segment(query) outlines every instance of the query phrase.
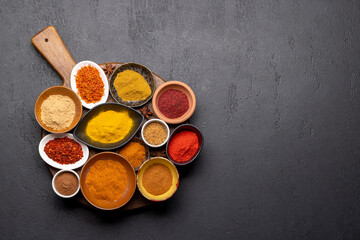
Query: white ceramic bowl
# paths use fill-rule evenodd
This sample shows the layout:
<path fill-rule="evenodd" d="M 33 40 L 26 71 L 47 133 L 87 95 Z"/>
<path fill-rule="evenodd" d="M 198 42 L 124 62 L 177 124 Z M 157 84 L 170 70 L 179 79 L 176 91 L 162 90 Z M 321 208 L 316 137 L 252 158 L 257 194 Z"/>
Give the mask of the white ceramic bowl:
<path fill-rule="evenodd" d="M 72 90 L 78 95 L 81 101 L 82 105 L 86 108 L 90 109 L 98 105 L 106 102 L 108 98 L 109 92 L 109 84 L 106 75 L 102 69 L 99 65 L 91 61 L 82 61 L 75 65 L 76 66 L 72 69 L 70 82 Z M 80 95 L 78 94 L 78 90 L 77 90 L 75 77 L 80 68 L 89 65 L 96 68 L 99 72 L 102 80 L 104 84 L 104 93 L 100 101 L 99 101 L 95 103 L 87 103 L 81 99 Z"/>
<path fill-rule="evenodd" d="M 52 187 L 55 193 L 59 196 L 63 198 L 70 198 L 74 196 L 79 192 L 80 188 L 80 180 L 79 176 L 75 171 L 71 170 L 62 170 L 58 171 L 53 177 L 52 182 Z M 55 187 L 55 180 L 58 175 L 64 172 L 69 172 L 73 174 L 77 177 L 78 181 L 78 187 L 76 191 L 76 192 L 71 195 L 63 195 L 59 193 Z"/>
<path fill-rule="evenodd" d="M 75 139 L 73 135 L 69 133 L 65 133 L 61 134 L 49 134 L 47 135 L 40 141 L 39 146 L 39 151 L 40 155 L 45 162 L 54 168 L 67 170 L 76 169 L 84 165 L 87 160 L 89 156 L 89 151 L 88 147 L 84 144 Z M 45 145 L 51 140 L 55 139 L 56 138 L 62 138 L 66 136 L 69 138 L 74 140 L 81 145 L 83 153 L 83 157 L 80 160 L 73 164 L 60 164 L 48 157 L 44 150 Z"/>
<path fill-rule="evenodd" d="M 168 126 L 163 120 L 157 119 L 150 119 L 152 120 L 148 120 L 142 127 L 141 132 L 141 136 L 144 142 L 149 146 L 155 148 L 160 147 L 164 145 L 165 145 L 169 138 L 170 134 L 170 130 Z M 144 130 L 148 124 L 153 123 L 153 122 L 157 122 L 165 126 L 167 130 L 167 136 L 165 141 L 159 145 L 153 145 L 148 143 L 144 137 L 143 133 L 144 131 Z"/>

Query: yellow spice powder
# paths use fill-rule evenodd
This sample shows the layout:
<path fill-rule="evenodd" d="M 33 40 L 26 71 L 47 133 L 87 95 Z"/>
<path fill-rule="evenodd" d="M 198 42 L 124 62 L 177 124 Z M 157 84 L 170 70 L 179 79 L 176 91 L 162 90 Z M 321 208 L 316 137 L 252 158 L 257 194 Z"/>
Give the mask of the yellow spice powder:
<path fill-rule="evenodd" d="M 101 112 L 96 116 L 89 121 L 86 127 L 86 133 L 92 140 L 97 141 L 103 143 L 114 143 L 119 141 L 123 139 L 130 131 L 133 125 L 133 121 L 129 115 L 126 111 L 121 112 L 117 112 L 112 110 Z"/>
<path fill-rule="evenodd" d="M 120 98 L 125 101 L 137 101 L 144 100 L 150 96 L 151 94 L 151 90 L 149 85 L 142 75 L 134 71 L 130 70 L 125 70 L 125 71 L 118 73 L 114 81 L 114 86 Z"/>

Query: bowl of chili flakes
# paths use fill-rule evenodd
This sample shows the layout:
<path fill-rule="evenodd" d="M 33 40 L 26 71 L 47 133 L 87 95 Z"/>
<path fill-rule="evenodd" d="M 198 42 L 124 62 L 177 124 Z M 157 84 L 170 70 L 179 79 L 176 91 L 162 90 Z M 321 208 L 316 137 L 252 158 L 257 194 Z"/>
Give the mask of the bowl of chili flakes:
<path fill-rule="evenodd" d="M 109 93 L 109 85 L 108 80 L 105 73 L 99 65 L 94 62 L 86 60 L 88 61 L 82 61 L 76 64 L 72 70 L 70 80 L 71 88 L 79 97 L 83 106 L 88 109 L 92 109 L 94 107 L 107 101 Z"/>
<path fill-rule="evenodd" d="M 58 169 L 69 170 L 76 169 L 83 166 L 87 160 L 89 156 L 89 151 L 88 147 L 84 144 L 75 139 L 73 135 L 69 133 L 62 134 L 48 134 L 40 141 L 39 146 L 39 152 L 42 159 L 49 165 L 53 167 Z"/>

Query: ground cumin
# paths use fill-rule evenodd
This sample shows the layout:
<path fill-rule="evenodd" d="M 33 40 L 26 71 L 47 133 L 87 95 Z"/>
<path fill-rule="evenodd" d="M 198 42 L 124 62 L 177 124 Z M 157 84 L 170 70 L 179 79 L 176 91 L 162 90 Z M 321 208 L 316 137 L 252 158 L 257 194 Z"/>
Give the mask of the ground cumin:
<path fill-rule="evenodd" d="M 68 128 L 71 124 L 75 116 L 75 103 L 70 97 L 58 94 L 54 94 L 56 95 L 51 95 L 46 99 L 43 102 L 41 106 L 41 121 L 48 127 L 54 130 L 62 130 Z"/>
<path fill-rule="evenodd" d="M 78 178 L 72 173 L 68 172 L 62 172 L 64 173 L 60 173 L 55 179 L 54 184 L 56 189 L 60 194 L 68 196 L 73 194 L 77 191 L 79 184 Z"/>
<path fill-rule="evenodd" d="M 143 135 L 145 139 L 149 144 L 154 145 L 159 145 L 163 143 L 166 140 L 168 132 L 167 133 L 167 128 L 162 124 L 158 122 L 151 122 L 153 123 L 149 123 L 144 129 Z"/>
<path fill-rule="evenodd" d="M 143 185 L 147 192 L 153 195 L 160 195 L 166 193 L 170 188 L 172 184 L 172 174 L 169 168 L 165 165 L 156 163 L 148 167 L 145 171 L 143 175 L 142 180 Z"/>

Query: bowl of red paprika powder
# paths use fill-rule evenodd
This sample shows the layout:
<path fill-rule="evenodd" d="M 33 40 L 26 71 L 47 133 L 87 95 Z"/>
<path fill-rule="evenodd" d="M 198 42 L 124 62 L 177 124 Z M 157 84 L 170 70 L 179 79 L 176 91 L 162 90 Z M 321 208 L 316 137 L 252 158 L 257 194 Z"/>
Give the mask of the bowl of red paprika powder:
<path fill-rule="evenodd" d="M 174 164 L 179 165 L 184 165 L 188 164 L 196 159 L 196 158 L 200 153 L 202 149 L 204 141 L 203 135 L 198 128 L 193 125 L 189 124 L 184 124 L 179 126 L 174 130 L 169 139 L 166 146 L 166 153 L 168 157 Z"/>
<path fill-rule="evenodd" d="M 191 88 L 186 84 L 182 82 L 176 81 L 170 81 L 160 85 L 156 90 L 153 96 L 152 103 L 153 109 L 155 114 L 162 120 L 169 124 L 177 124 L 181 123 L 185 121 L 191 117 L 195 110 L 196 104 L 196 100 L 195 95 Z"/>

